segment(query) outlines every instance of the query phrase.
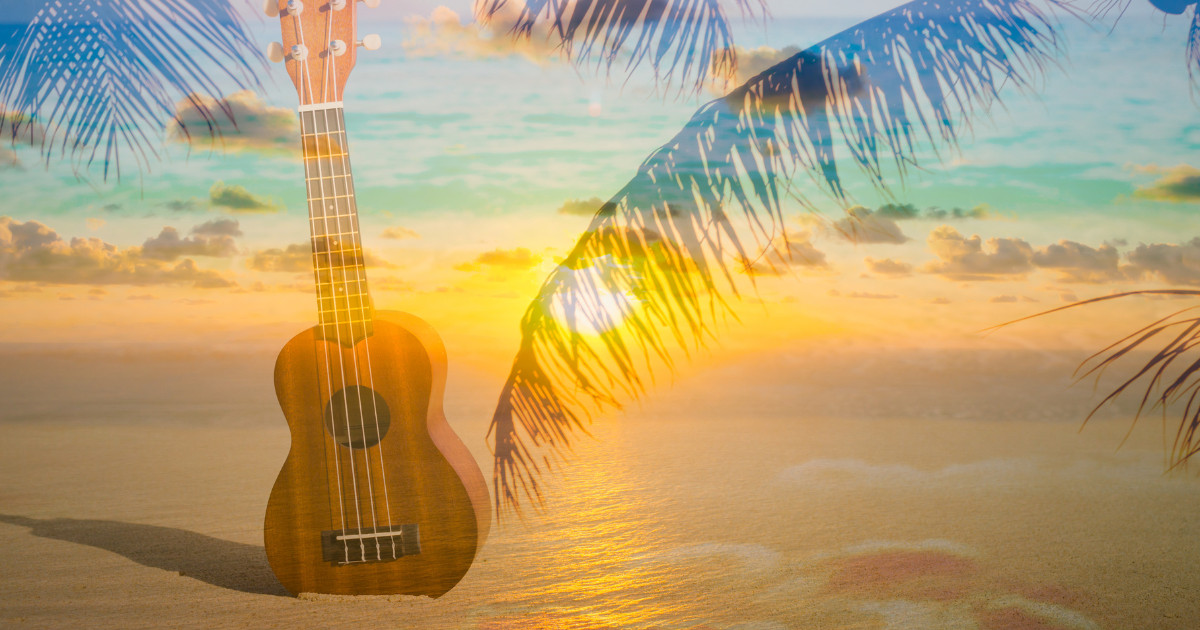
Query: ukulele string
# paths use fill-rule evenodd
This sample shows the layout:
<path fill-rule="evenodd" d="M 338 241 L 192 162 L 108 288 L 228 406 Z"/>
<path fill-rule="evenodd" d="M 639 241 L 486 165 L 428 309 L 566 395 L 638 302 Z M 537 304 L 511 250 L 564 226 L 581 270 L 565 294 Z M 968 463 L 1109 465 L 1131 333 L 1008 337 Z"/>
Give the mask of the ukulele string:
<path fill-rule="evenodd" d="M 349 220 L 353 223 L 351 233 L 355 249 L 362 257 L 362 264 L 354 267 L 356 284 L 361 292 L 358 307 L 364 327 L 367 321 L 373 318 L 367 293 L 363 288 L 366 282 L 365 259 L 365 251 L 362 247 L 360 230 L 357 212 L 353 212 Z M 371 393 L 371 400 L 376 434 L 379 438 L 377 459 L 385 503 L 386 526 L 390 533 L 393 522 L 390 507 L 390 501 L 386 479 L 386 470 L 378 408 Z M 336 111 L 339 124 L 340 145 L 343 149 L 340 156 L 342 169 L 346 179 L 346 192 L 349 196 L 353 188 L 353 184 L 349 159 L 348 144 L 343 108 Z M 370 336 L 364 335 L 363 345 L 366 362 L 365 367 L 369 392 L 374 392 L 373 374 L 370 349 Z M 394 536 L 388 535 L 392 550 L 392 559 L 398 559 Z M 365 425 L 366 420 L 360 398 L 359 410 L 361 423 Z M 372 517 L 374 521 L 375 501 L 373 491 L 369 490 L 372 500 Z M 382 559 L 382 551 L 376 538 L 377 559 Z M 348 204 L 356 209 L 356 196 L 348 198 Z M 335 86 L 337 77 L 337 67 L 334 63 L 332 69 Z M 371 477 L 371 470 L 368 462 L 368 483 L 370 489 Z M 358 365 L 356 360 L 356 378 Z"/>
<path fill-rule="evenodd" d="M 342 173 L 347 210 L 344 216 L 341 211 L 335 182 L 337 177 L 333 152 L 332 135 L 327 108 L 322 111 L 329 148 L 329 164 L 337 218 L 335 222 L 341 239 L 343 220 L 351 225 L 349 231 L 356 281 L 355 286 L 360 309 L 367 294 L 359 277 L 360 269 L 366 263 L 357 224 L 356 200 L 351 196 L 352 186 L 343 116 L 335 115 L 336 121 L 340 124 L 338 149 L 342 164 Z M 366 442 L 365 420 L 362 401 L 363 392 L 358 349 L 354 333 L 354 313 L 351 304 L 349 287 L 344 292 L 348 320 L 359 416 L 358 423 L 363 439 L 362 450 L 366 472 L 368 496 L 377 560 L 383 560 L 379 542 L 379 531 L 370 461 L 370 446 Z M 331 49 L 333 12 L 331 5 L 326 18 L 325 52 L 327 81 L 323 82 L 323 102 L 329 102 L 331 87 L 336 89 L 338 77 L 336 59 Z M 341 261 L 342 286 L 346 287 L 347 275 L 344 248 L 338 248 Z M 366 327 L 368 318 L 364 310 L 358 324 L 362 327 L 364 344 L 367 338 Z M 372 406 L 374 407 L 374 390 L 369 388 Z M 381 439 L 377 424 L 376 438 Z M 346 420 L 349 427 L 350 418 L 348 412 Z M 350 458 L 355 457 L 351 449 Z"/>
<path fill-rule="evenodd" d="M 328 114 L 330 109 L 323 109 L 322 113 L 329 148 L 329 169 L 332 176 L 331 183 L 333 187 L 336 229 L 339 236 L 350 235 L 351 262 L 347 263 L 344 242 L 340 242 L 338 248 L 340 283 L 346 289 L 342 292 L 350 338 L 353 372 L 357 402 L 358 424 L 362 438 L 362 448 L 373 534 L 378 534 L 378 521 L 374 498 L 370 459 L 370 445 L 366 444 L 365 419 L 363 409 L 363 393 L 359 353 L 355 336 L 355 323 L 365 328 L 366 316 L 360 317 L 356 323 L 349 286 L 348 267 L 355 267 L 355 292 L 361 305 L 364 294 L 358 268 L 362 261 L 361 246 L 356 240 L 355 226 L 349 225 L 344 232 L 343 225 L 352 222 L 351 201 L 347 196 L 347 211 L 343 213 L 335 181 L 338 176 L 333 156 L 334 140 Z M 343 399 L 347 407 L 346 424 L 350 426 L 349 400 L 345 395 Z M 376 538 L 376 559 L 382 559 Z M 336 149 L 342 152 L 344 165 L 345 144 Z M 348 171 L 343 169 L 342 176 L 348 176 Z M 349 455 L 353 460 L 355 456 L 352 449 Z M 338 308 L 335 297 L 334 309 Z M 345 192 L 349 195 L 348 185 Z M 373 394 L 369 394 L 373 403 Z"/>
<path fill-rule="evenodd" d="M 322 333 L 321 344 L 324 350 L 327 390 L 332 401 L 333 389 L 332 361 L 329 356 L 329 345 L 323 334 L 327 327 L 327 314 L 322 304 L 321 293 L 319 243 L 324 243 L 328 251 L 328 219 L 324 210 L 324 194 L 319 157 L 320 148 L 315 127 L 315 109 L 312 113 L 312 146 L 316 151 L 317 170 L 323 221 L 325 228 L 325 238 L 321 240 L 311 199 L 309 204 L 310 230 L 313 235 L 314 272 L 317 284 L 318 308 L 318 318 Z M 340 464 L 338 442 L 331 436 L 333 440 L 331 447 L 334 452 L 341 520 L 341 526 L 345 557 L 348 562 L 350 557 L 347 523 L 346 504 L 344 494 L 344 481 Z M 300 68 L 308 94 L 308 105 L 315 106 L 315 92 L 312 86 L 312 79 L 307 56 L 300 60 Z M 340 349 L 340 324 L 337 317 L 336 309 L 333 309 L 335 335 L 339 342 L 338 359 L 340 365 L 343 361 Z M 295 20 L 297 39 L 302 47 L 307 48 L 303 30 Z M 306 177 L 306 182 L 311 188 L 310 169 L 308 156 L 304 154 Z M 327 255 L 329 261 L 328 266 L 329 286 L 334 287 L 333 278 L 332 257 Z M 355 506 L 357 511 L 358 503 L 357 490 L 355 490 Z M 360 550 L 365 557 L 365 551 L 360 538 Z M 354 478 L 353 461 L 351 456 L 352 479 Z M 318 399 L 320 399 L 320 384 L 318 379 Z M 344 366 L 342 366 L 342 382 L 344 383 Z M 350 431 L 347 426 L 347 438 Z"/>

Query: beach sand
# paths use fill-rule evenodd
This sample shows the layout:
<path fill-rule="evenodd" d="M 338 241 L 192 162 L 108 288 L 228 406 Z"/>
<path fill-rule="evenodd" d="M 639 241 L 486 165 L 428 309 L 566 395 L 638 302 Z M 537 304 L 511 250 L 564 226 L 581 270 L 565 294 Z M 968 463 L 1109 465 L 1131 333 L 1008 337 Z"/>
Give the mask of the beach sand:
<path fill-rule="evenodd" d="M 3 363 L 8 404 L 0 426 L 0 622 L 2 628 L 285 627 L 516 628 L 1197 628 L 1200 617 L 1200 483 L 1191 475 L 1164 475 L 1161 425 L 1146 420 L 1119 450 L 1129 418 L 1108 416 L 1079 431 L 1086 391 L 1062 393 L 1059 362 L 1024 376 L 1029 388 L 955 395 L 901 394 L 932 375 L 884 361 L 873 365 L 783 374 L 775 364 L 769 378 L 748 378 L 761 360 L 686 377 L 636 409 L 604 419 L 555 478 L 545 512 L 501 523 L 461 584 L 443 598 L 288 596 L 273 577 L 262 549 L 262 521 L 268 493 L 288 447 L 288 434 L 269 392 L 270 356 L 189 357 L 167 353 L 81 355 L 25 350 L 22 368 Z M 487 375 L 453 372 L 447 413 L 486 471 L 491 471 L 483 435 L 496 385 Z M 1012 399 L 1014 391 L 1037 396 L 1056 391 L 1065 409 Z M 790 377 L 807 375 L 805 386 L 784 387 Z M 941 360 L 928 370 L 961 373 Z M 134 374 L 144 377 L 138 386 L 119 387 Z M 53 381 L 78 383 L 54 394 Z M 1017 418 L 1012 409 L 1040 409 Z"/>

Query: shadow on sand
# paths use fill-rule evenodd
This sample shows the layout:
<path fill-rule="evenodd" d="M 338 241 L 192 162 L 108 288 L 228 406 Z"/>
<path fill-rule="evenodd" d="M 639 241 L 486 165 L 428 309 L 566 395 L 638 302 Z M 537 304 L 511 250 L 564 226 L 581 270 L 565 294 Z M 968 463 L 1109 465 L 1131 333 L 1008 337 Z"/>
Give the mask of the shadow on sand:
<path fill-rule="evenodd" d="M 52 519 L 36 519 L 20 516 L 0 514 L 0 522 L 29 528 L 34 536 L 82 544 L 113 552 L 140 564 L 173 572 L 223 588 L 254 594 L 290 596 L 273 575 L 261 546 L 232 542 L 180 529 L 115 521 L 60 518 Z"/>

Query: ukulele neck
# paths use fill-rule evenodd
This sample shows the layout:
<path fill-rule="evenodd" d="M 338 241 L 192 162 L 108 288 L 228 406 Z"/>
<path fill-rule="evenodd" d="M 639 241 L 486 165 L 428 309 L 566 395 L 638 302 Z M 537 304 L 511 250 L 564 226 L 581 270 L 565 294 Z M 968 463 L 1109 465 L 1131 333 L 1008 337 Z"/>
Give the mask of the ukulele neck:
<path fill-rule="evenodd" d="M 300 106 L 299 111 L 319 320 L 319 332 L 324 339 L 351 346 L 373 333 L 373 310 L 368 291 L 364 255 L 359 230 L 358 216 L 341 102 Z"/>

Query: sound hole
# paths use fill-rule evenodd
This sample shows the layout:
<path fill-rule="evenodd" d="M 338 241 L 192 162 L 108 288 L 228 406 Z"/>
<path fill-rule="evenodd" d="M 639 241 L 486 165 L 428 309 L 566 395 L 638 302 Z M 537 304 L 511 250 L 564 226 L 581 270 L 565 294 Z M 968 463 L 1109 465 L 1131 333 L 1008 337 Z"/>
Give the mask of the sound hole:
<path fill-rule="evenodd" d="M 368 448 L 378 443 L 386 434 L 390 425 L 390 415 L 388 407 L 381 395 L 369 388 L 360 386 L 350 386 L 336 392 L 331 398 L 325 410 L 326 428 L 339 444 L 353 448 Z"/>

